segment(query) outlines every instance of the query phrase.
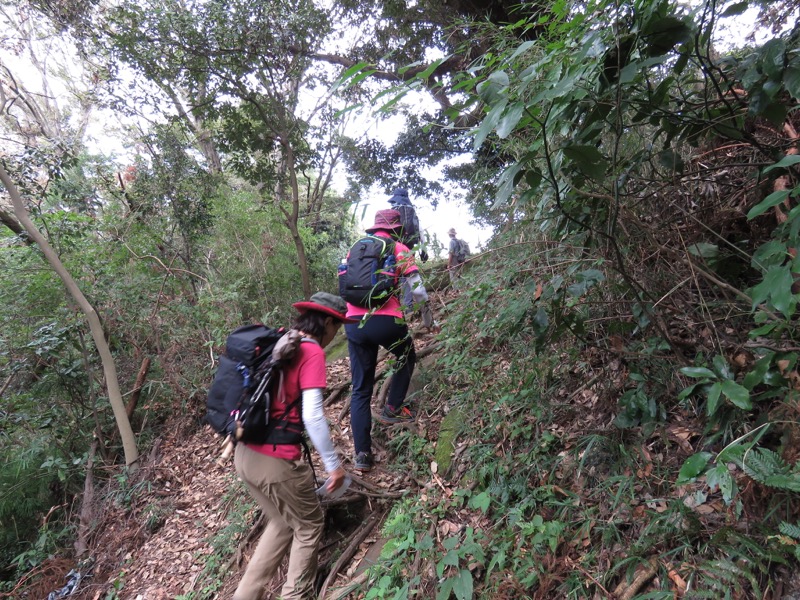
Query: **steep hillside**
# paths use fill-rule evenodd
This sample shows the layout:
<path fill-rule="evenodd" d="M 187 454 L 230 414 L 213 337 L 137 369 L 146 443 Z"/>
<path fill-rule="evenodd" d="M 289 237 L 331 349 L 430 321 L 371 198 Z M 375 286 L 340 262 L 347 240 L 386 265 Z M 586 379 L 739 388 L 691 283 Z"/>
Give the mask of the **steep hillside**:
<path fill-rule="evenodd" d="M 582 336 L 553 337 L 544 348 L 537 333 L 540 306 L 557 277 L 541 275 L 531 283 L 516 269 L 491 269 L 490 261 L 524 243 L 472 258 L 461 292 L 432 295 L 443 333 L 437 336 L 415 327 L 419 361 L 413 389 L 421 410 L 415 427 L 375 427 L 379 469 L 355 480 L 352 491 L 328 507 L 318 586 L 325 600 L 417 597 L 446 599 L 675 598 L 792 599 L 800 594 L 791 528 L 782 536 L 775 532 L 800 516 L 800 503 L 790 487 L 794 472 L 777 472 L 784 479 L 761 481 L 759 474 L 734 456 L 722 463 L 732 483 L 697 462 L 726 452 L 705 413 L 703 399 L 681 391 L 692 380 L 681 373 L 683 363 L 655 338 L 640 338 L 631 324 L 633 316 L 616 317 L 615 289 L 574 272 L 570 290 L 587 323 L 603 314 L 604 338 L 595 327 Z M 209 431 L 185 422 L 176 423 L 155 447 L 135 481 L 120 481 L 96 500 L 97 525 L 91 538 L 94 576 L 83 581 L 75 598 L 184 599 L 229 598 L 263 524 L 229 466 L 218 466 L 219 442 Z M 352 454 L 347 409 L 349 372 L 346 358 L 334 358 L 329 370 L 328 415 L 339 448 L 347 458 Z M 40 598 L 60 585 L 71 566 L 60 559 L 28 594 Z M 785 421 L 783 438 L 764 438 L 763 442 L 790 454 L 798 449 L 791 437 L 795 421 Z M 679 315 L 669 313 L 671 331 L 691 331 L 694 326 Z M 697 337 L 682 343 L 700 345 L 710 335 L 694 328 Z M 374 394 L 379 405 L 385 385 L 379 380 Z M 777 396 L 773 407 L 789 410 Z M 753 450 L 748 456 L 769 456 Z"/>

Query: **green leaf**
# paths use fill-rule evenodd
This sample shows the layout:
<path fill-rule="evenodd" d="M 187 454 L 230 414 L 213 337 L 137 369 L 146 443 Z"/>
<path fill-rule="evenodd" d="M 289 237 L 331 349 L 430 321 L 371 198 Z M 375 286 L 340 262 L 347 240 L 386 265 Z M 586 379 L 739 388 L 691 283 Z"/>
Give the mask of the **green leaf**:
<path fill-rule="evenodd" d="M 454 579 L 453 590 L 456 596 L 457 600 L 472 600 L 473 596 L 473 578 L 471 572 L 466 569 L 462 569 Z"/>
<path fill-rule="evenodd" d="M 452 566 L 457 567 L 459 564 L 459 557 L 458 552 L 454 550 L 451 550 L 446 553 L 441 562 L 442 565 L 447 566 Z"/>
<path fill-rule="evenodd" d="M 647 45 L 647 52 L 649 56 L 656 56 L 665 54 L 673 48 L 677 44 L 688 41 L 691 37 L 692 31 L 688 24 L 681 19 L 671 15 L 666 16 L 650 20 L 643 29 L 642 33 Z"/>
<path fill-rule="evenodd" d="M 398 589 L 393 598 L 393 600 L 408 600 L 408 593 L 410 586 L 412 582 L 407 582 L 399 589 Z"/>
<path fill-rule="evenodd" d="M 459 542 L 459 538 L 452 536 L 443 540 L 442 545 L 446 550 L 452 550 L 457 547 Z"/>
<path fill-rule="evenodd" d="M 603 273 L 596 269 L 588 269 L 574 275 L 576 283 L 570 285 L 567 289 L 567 291 L 571 296 L 578 297 L 584 294 L 597 283 L 604 281 L 605 277 Z"/>
<path fill-rule="evenodd" d="M 514 53 L 509 57 L 507 62 L 512 62 L 516 58 L 534 46 L 535 42 L 533 41 L 526 41 L 520 45 Z"/>
<path fill-rule="evenodd" d="M 783 80 L 785 89 L 796 99 L 800 99 L 800 68 L 796 67 L 788 67 L 784 73 Z"/>
<path fill-rule="evenodd" d="M 765 271 L 774 266 L 781 266 L 785 261 L 789 253 L 788 249 L 785 242 L 780 242 L 776 240 L 772 240 L 760 246 L 754 254 L 750 264 L 754 267 Z"/>
<path fill-rule="evenodd" d="M 772 78 L 776 78 L 781 75 L 784 68 L 785 55 L 786 51 L 786 45 L 784 41 L 780 39 L 773 39 L 766 42 L 762 48 L 762 67 L 765 74 Z"/>
<path fill-rule="evenodd" d="M 707 395 L 706 412 L 709 417 L 713 416 L 716 412 L 719 406 L 721 392 L 722 390 L 721 385 L 718 381 L 710 387 Z"/>
<path fill-rule="evenodd" d="M 706 482 L 712 492 L 718 487 L 726 504 L 730 504 L 736 489 L 736 485 L 726 464 L 722 463 L 711 469 L 706 474 Z"/>
<path fill-rule="evenodd" d="M 506 556 L 507 554 L 505 549 L 502 548 L 493 555 L 486 570 L 485 578 L 488 582 L 490 576 L 496 566 L 500 570 L 505 569 Z"/>
<path fill-rule="evenodd" d="M 757 337 L 766 335 L 770 333 L 780 325 L 779 323 L 771 322 L 749 332 L 749 336 L 752 340 Z"/>
<path fill-rule="evenodd" d="M 542 92 L 535 97 L 532 103 L 534 104 L 540 100 L 564 99 L 574 90 L 578 82 L 578 77 L 575 75 L 570 75 L 559 80 L 555 86 Z"/>
<path fill-rule="evenodd" d="M 691 255 L 709 259 L 717 258 L 720 252 L 718 246 L 714 244 L 702 242 L 690 245 L 687 249 Z"/>
<path fill-rule="evenodd" d="M 786 190 L 780 190 L 770 194 L 762 201 L 750 210 L 747 215 L 747 220 L 752 219 L 764 213 L 771 208 L 780 204 L 790 195 L 790 192 Z"/>
<path fill-rule="evenodd" d="M 487 512 L 491 504 L 491 498 L 489 494 L 484 491 L 470 498 L 469 504 L 470 508 L 477 509 L 484 513 Z"/>
<path fill-rule="evenodd" d="M 773 475 L 770 475 L 766 477 L 763 483 L 768 486 L 788 490 L 795 492 L 800 492 L 800 477 L 796 474 L 777 474 Z"/>
<path fill-rule="evenodd" d="M 527 183 L 529 187 L 534 189 L 538 187 L 543 180 L 543 176 L 541 172 L 537 169 L 533 168 L 529 168 L 526 172 L 525 177 Z"/>
<path fill-rule="evenodd" d="M 386 95 L 389 95 L 389 100 L 387 101 L 378 108 L 378 112 L 387 113 L 409 93 L 410 89 L 406 87 L 399 91 L 395 88 L 391 88 L 380 93 L 372 100 L 375 104 L 377 100 Z M 390 94 L 394 92 L 394 96 Z"/>
<path fill-rule="evenodd" d="M 695 383 L 685 388 L 678 394 L 677 398 L 679 401 L 684 399 L 688 397 L 692 394 L 699 384 Z"/>
<path fill-rule="evenodd" d="M 451 577 L 442 582 L 437 592 L 436 600 L 449 600 L 453 589 L 454 581 Z"/>
<path fill-rule="evenodd" d="M 771 80 L 765 82 L 762 88 L 769 98 L 773 100 L 779 92 L 780 93 L 783 89 L 781 82 Z M 783 114 L 785 115 L 785 109 L 779 102 L 776 109 L 776 102 L 772 102 L 770 106 L 765 110 L 765 114 L 771 111 L 775 111 L 779 114 L 781 114 L 780 108 L 783 108 Z"/>
<path fill-rule="evenodd" d="M 721 13 L 720 17 L 726 17 L 739 15 L 746 11 L 749 7 L 749 2 L 745 1 L 735 3 L 729 6 Z"/>
<path fill-rule="evenodd" d="M 680 155 L 672 149 L 667 149 L 658 153 L 657 158 L 658 162 L 667 169 L 678 173 L 682 173 L 685 167 L 685 163 Z"/>
<path fill-rule="evenodd" d="M 575 163 L 576 167 L 584 174 L 594 179 L 600 179 L 604 176 L 608 166 L 608 162 L 595 146 L 585 145 L 571 145 L 563 148 L 564 155 Z"/>
<path fill-rule="evenodd" d="M 741 385 L 731 380 L 725 380 L 721 382 L 722 392 L 736 407 L 747 410 L 753 407 L 750 397 L 749 391 Z"/>
<path fill-rule="evenodd" d="M 477 85 L 477 91 L 480 97 L 488 104 L 493 104 L 499 100 L 501 96 L 508 88 L 510 81 L 508 75 L 503 71 L 495 71 L 484 81 Z"/>
<path fill-rule="evenodd" d="M 369 63 L 362 61 L 352 66 L 345 71 L 342 75 L 337 82 L 337 84 L 345 82 L 354 75 L 369 66 Z"/>
<path fill-rule="evenodd" d="M 349 86 L 354 86 L 363 80 L 369 77 L 377 71 L 375 69 L 366 70 L 362 71 L 353 77 L 349 82 Z"/>
<path fill-rule="evenodd" d="M 676 481 L 676 485 L 682 485 L 694 481 L 705 469 L 713 454 L 706 452 L 700 452 L 688 458 L 681 467 L 678 477 Z"/>
<path fill-rule="evenodd" d="M 419 73 L 415 77 L 416 79 L 427 80 L 433 73 L 442 63 L 450 58 L 449 55 L 434 61 L 423 71 Z"/>
<path fill-rule="evenodd" d="M 525 105 L 523 102 L 519 102 L 512 105 L 500 122 L 497 128 L 497 134 L 500 139 L 505 139 L 514 129 L 524 113 L 525 109 Z"/>
<path fill-rule="evenodd" d="M 717 379 L 717 375 L 709 369 L 704 367 L 684 367 L 680 369 L 681 373 L 689 377 L 696 378 L 702 378 Z"/>
<path fill-rule="evenodd" d="M 719 376 L 725 379 L 733 379 L 734 375 L 727 360 L 724 355 L 718 354 L 713 357 L 712 362 L 715 369 Z"/>
<path fill-rule="evenodd" d="M 759 82 L 750 92 L 750 100 L 748 108 L 749 113 L 758 116 L 762 115 L 769 105 L 771 101 L 768 91 L 764 89 L 764 82 Z"/>
<path fill-rule="evenodd" d="M 746 443 L 744 444 L 739 444 L 729 445 L 720 452 L 716 459 L 718 463 L 727 463 L 732 462 L 737 463 L 741 463 L 745 454 L 753 445 L 752 443 Z"/>
<path fill-rule="evenodd" d="M 533 318 L 533 322 L 537 329 L 540 334 L 546 331 L 549 325 L 549 318 L 546 311 L 543 307 L 539 307 L 536 313 Z"/>
<path fill-rule="evenodd" d="M 682 74 L 684 70 L 689 63 L 690 53 L 683 48 L 673 69 L 674 73 L 678 74 Z"/>
<path fill-rule="evenodd" d="M 780 168 L 784 168 L 792 166 L 800 163 L 800 155 L 787 155 L 778 162 L 763 169 L 762 173 L 766 174 L 773 170 Z"/>
<path fill-rule="evenodd" d="M 635 80 L 636 75 L 640 72 L 641 68 L 641 64 L 638 62 L 628 63 L 620 72 L 619 79 L 619 84 L 622 85 L 628 84 Z"/>
<path fill-rule="evenodd" d="M 753 300 L 753 311 L 760 304 L 769 298 L 774 307 L 788 318 L 790 315 L 792 300 L 792 294 L 791 289 L 793 282 L 793 277 L 788 267 L 782 266 L 770 268 L 765 275 L 763 281 L 755 287 L 751 289 L 751 296 Z"/>
<path fill-rule="evenodd" d="M 496 104 L 485 118 L 484 118 L 475 135 L 474 148 L 478 150 L 485 140 L 494 130 L 503 115 L 508 102 L 504 97 L 501 101 Z"/>
<path fill-rule="evenodd" d="M 742 384 L 748 390 L 752 391 L 755 386 L 763 382 L 764 377 L 769 369 L 774 353 L 770 352 L 756 362 L 751 370 L 747 373 L 743 379 Z"/>
<path fill-rule="evenodd" d="M 521 176 L 523 165 L 519 162 L 514 163 L 502 173 L 498 181 L 498 188 L 496 200 L 493 207 L 498 207 L 503 206 L 508 199 L 515 188 Z"/>

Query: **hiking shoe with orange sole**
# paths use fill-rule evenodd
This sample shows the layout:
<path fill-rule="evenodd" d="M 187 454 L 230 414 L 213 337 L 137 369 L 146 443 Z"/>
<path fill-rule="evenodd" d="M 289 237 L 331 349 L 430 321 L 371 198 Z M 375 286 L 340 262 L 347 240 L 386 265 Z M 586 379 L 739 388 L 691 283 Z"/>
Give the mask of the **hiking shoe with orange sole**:
<path fill-rule="evenodd" d="M 380 415 L 376 418 L 381 422 L 385 424 L 410 423 L 414 421 L 416 417 L 416 412 L 407 406 L 402 406 L 396 411 L 386 405 Z"/>

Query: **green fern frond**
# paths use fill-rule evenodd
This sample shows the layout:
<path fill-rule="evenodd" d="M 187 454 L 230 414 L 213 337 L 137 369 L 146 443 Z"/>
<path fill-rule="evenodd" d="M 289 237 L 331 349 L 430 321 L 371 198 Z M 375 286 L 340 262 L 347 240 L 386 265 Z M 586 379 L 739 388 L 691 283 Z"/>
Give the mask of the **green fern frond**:
<path fill-rule="evenodd" d="M 757 448 L 744 455 L 743 467 L 748 474 L 758 481 L 761 481 L 770 475 L 777 473 L 782 473 L 788 471 L 787 465 L 777 453 L 771 450 L 762 448 Z"/>
<path fill-rule="evenodd" d="M 725 560 L 713 560 L 703 565 L 702 569 L 709 578 L 707 582 L 712 587 L 718 589 L 725 588 L 740 578 L 739 569 L 733 564 Z"/>
<path fill-rule="evenodd" d="M 740 561 L 734 562 L 729 559 L 720 559 L 706 562 L 700 568 L 706 577 L 698 582 L 698 589 L 707 589 L 714 590 L 718 592 L 741 589 L 743 580 L 747 580 L 755 591 L 760 590 L 754 572 L 749 568 L 752 564 L 748 561 Z"/>
<path fill-rule="evenodd" d="M 793 524 L 786 522 L 782 522 L 779 526 L 779 531 L 784 534 L 796 540 L 800 540 L 800 524 Z"/>
<path fill-rule="evenodd" d="M 776 563 L 784 563 L 785 559 L 779 550 L 772 544 L 765 544 L 760 540 L 753 539 L 739 532 L 729 529 L 727 534 L 726 541 L 731 547 L 727 549 L 728 558 L 731 560 L 744 560 L 754 564 L 754 570 L 758 569 L 764 572 L 769 571 L 769 565 Z"/>
<path fill-rule="evenodd" d="M 791 475 L 777 474 L 779 475 L 768 476 L 763 483 L 770 487 L 787 490 L 795 492 L 800 492 L 800 476 L 795 474 Z"/>
<path fill-rule="evenodd" d="M 800 474 L 797 470 L 797 465 L 790 467 L 775 451 L 759 448 L 745 455 L 742 467 L 746 474 L 756 481 L 770 487 L 792 491 L 800 493 Z"/>

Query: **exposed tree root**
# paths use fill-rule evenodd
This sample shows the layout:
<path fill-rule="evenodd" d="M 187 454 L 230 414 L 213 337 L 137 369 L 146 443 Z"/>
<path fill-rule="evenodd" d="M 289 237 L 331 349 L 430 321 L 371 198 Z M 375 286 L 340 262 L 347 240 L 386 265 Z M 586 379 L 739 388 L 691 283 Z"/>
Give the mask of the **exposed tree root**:
<path fill-rule="evenodd" d="M 323 405 L 326 408 L 337 401 L 339 397 L 344 391 L 350 387 L 351 383 L 349 380 L 347 380 L 334 387 L 328 397 L 324 400 Z"/>
<path fill-rule="evenodd" d="M 323 584 L 319 594 L 319 597 L 324 599 L 328 588 L 338 575 L 339 571 L 350 561 L 357 551 L 360 545 L 372 531 L 378 523 L 382 521 L 384 515 L 384 511 L 376 512 L 371 514 L 364 523 L 354 534 L 350 542 L 332 568 Z"/>
<path fill-rule="evenodd" d="M 634 579 L 628 586 L 624 580 L 614 589 L 614 597 L 620 600 L 631 600 L 639 591 L 642 587 L 654 577 L 657 571 L 658 564 L 656 558 L 651 558 L 646 565 L 642 567 Z"/>

